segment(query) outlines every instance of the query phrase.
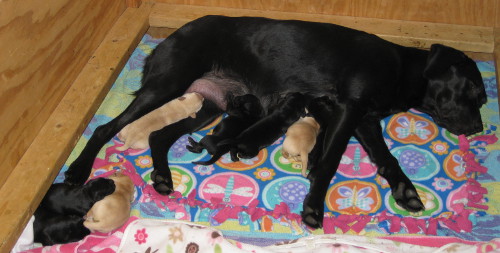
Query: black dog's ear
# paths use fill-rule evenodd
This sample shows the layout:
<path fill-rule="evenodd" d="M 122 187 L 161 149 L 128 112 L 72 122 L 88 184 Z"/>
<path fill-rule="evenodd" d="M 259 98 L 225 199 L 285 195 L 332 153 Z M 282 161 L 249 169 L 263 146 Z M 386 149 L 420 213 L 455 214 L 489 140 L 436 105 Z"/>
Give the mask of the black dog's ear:
<path fill-rule="evenodd" d="M 465 61 L 466 57 L 464 53 L 460 51 L 450 47 L 439 44 L 432 44 L 427 61 L 426 66 L 423 73 L 423 76 L 428 79 L 432 79 L 436 78 L 440 75 L 447 71 L 452 65 Z"/>

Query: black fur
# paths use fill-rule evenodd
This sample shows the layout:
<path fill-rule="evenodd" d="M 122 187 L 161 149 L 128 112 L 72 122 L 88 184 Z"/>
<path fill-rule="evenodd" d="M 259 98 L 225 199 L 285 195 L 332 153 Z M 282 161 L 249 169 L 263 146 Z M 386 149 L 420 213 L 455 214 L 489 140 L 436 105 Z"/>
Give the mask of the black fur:
<path fill-rule="evenodd" d="M 96 202 L 102 199 L 106 196 L 114 192 L 115 188 L 113 180 L 105 178 L 99 178 L 90 181 L 86 184 L 82 186 L 63 183 L 58 183 L 51 186 L 34 214 L 35 218 L 34 225 L 34 241 L 44 245 L 49 245 L 72 242 L 80 240 L 91 232 L 83 226 L 84 217 L 94 204 Z"/>
<path fill-rule="evenodd" d="M 35 219 L 33 224 L 34 228 L 34 242 L 38 242 L 45 246 L 57 244 L 61 244 L 79 241 L 91 233 L 83 224 L 84 220 L 82 216 L 72 215 L 54 215 L 54 213 L 39 208 L 35 212 Z"/>
<path fill-rule="evenodd" d="M 193 162 L 194 164 L 209 165 L 215 163 L 219 158 L 230 150 L 230 145 L 217 146 L 221 141 L 234 138 L 244 130 L 256 122 L 264 116 L 264 110 L 258 98 L 250 93 L 242 96 L 238 96 L 228 99 L 228 102 L 226 112 L 229 115 L 221 121 L 214 129 L 213 133 L 202 138 L 199 143 L 195 142 L 190 136 L 189 140 L 190 144 L 187 148 L 190 152 L 199 153 L 206 148 L 208 153 L 214 155 L 209 161 L 201 161 Z"/>
<path fill-rule="evenodd" d="M 308 115 L 312 117 L 317 121 L 320 126 L 320 129 L 316 141 L 316 143 L 312 150 L 309 154 L 308 159 L 308 166 L 309 170 L 314 169 L 319 161 L 322 154 L 322 150 L 325 131 L 324 130 L 328 127 L 328 122 L 333 113 L 334 102 L 327 96 L 324 96 L 312 99 L 307 105 Z"/>
<path fill-rule="evenodd" d="M 311 183 L 310 190 L 304 202 L 302 216 L 304 222 L 313 228 L 322 226 L 324 200 L 329 183 L 335 172 L 350 137 L 355 135 L 378 168 L 378 173 L 387 179 L 397 202 L 406 209 L 412 211 L 422 210 L 423 206 L 413 185 L 402 171 L 397 161 L 390 153 L 381 134 L 380 119 L 413 108 L 429 114 L 437 124 L 457 135 L 463 134 L 467 135 L 482 131 L 482 124 L 479 109 L 486 101 L 484 85 L 475 62 L 459 51 L 442 45 L 433 45 L 430 51 L 396 45 L 371 34 L 331 24 L 246 17 L 237 18 L 217 16 L 206 16 L 186 24 L 158 45 L 146 62 L 143 74 L 142 87 L 137 93 L 137 97 L 123 113 L 105 125 L 98 127 L 79 156 L 66 173 L 66 182 L 81 184 L 88 178 L 94 159 L 104 144 L 129 123 L 186 92 L 194 81 L 211 72 L 228 73 L 244 83 L 249 93 L 259 97 L 266 112 L 272 105 L 271 95 L 301 92 L 313 97 L 328 96 L 333 100 L 332 113 L 325 131 L 319 160 L 308 176 Z M 154 169 L 152 175 L 153 185 L 158 192 L 165 194 L 172 192 L 173 185 L 166 155 L 169 148 L 181 135 L 197 130 L 220 115 L 224 108 L 216 107 L 217 101 L 206 100 L 196 119 L 183 120 L 151 134 L 150 140 Z M 222 94 L 235 90 L 230 85 L 219 88 Z"/>
<path fill-rule="evenodd" d="M 278 105 L 275 110 L 268 115 L 240 133 L 236 138 L 223 141 L 217 145 L 222 146 L 228 145 L 231 146 L 230 150 L 233 156 L 240 158 L 251 158 L 257 156 L 260 150 L 270 145 L 285 134 L 286 130 L 301 117 L 305 115 L 306 96 L 300 93 L 288 93 L 278 103 Z"/>

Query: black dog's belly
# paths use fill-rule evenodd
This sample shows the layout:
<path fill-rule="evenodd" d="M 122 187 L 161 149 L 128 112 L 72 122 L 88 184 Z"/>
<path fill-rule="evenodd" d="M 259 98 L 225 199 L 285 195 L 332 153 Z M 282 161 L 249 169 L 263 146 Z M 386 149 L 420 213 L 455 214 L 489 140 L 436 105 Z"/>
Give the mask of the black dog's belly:
<path fill-rule="evenodd" d="M 226 110 L 227 104 L 226 98 L 228 94 L 240 96 L 249 93 L 248 89 L 238 77 L 227 74 L 222 71 L 212 70 L 212 71 L 205 73 L 203 77 L 194 81 L 185 93 L 194 92 L 201 94 L 204 98 L 214 102 L 217 106 L 223 110 Z"/>

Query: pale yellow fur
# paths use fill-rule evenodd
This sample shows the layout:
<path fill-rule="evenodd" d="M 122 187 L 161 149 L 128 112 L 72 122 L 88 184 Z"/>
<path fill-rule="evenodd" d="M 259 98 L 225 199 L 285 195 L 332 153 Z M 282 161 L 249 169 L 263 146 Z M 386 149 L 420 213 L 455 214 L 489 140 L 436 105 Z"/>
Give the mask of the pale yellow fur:
<path fill-rule="evenodd" d="M 187 93 L 182 96 L 167 103 L 129 124 L 122 129 L 118 135 L 118 138 L 124 142 L 123 146 L 115 148 L 120 151 L 123 151 L 129 148 L 136 149 L 144 149 L 149 147 L 149 135 L 153 132 L 173 123 L 177 122 L 190 116 L 194 118 L 196 114 L 201 108 L 204 98 L 199 94 L 194 92 L 192 93 Z"/>
<path fill-rule="evenodd" d="M 101 200 L 95 203 L 91 209 L 90 209 L 85 217 L 84 226 L 90 230 L 105 233 L 110 232 L 124 225 L 130 216 L 131 205 L 134 195 L 134 185 L 131 179 L 127 176 L 121 173 L 116 173 L 108 178 L 113 180 L 115 185 L 115 191 Z"/>
<path fill-rule="evenodd" d="M 304 117 L 301 118 L 288 128 L 285 139 L 283 143 L 282 149 L 282 153 L 283 157 L 294 161 L 301 162 L 301 172 L 304 177 L 306 177 L 308 159 L 308 155 L 312 150 L 316 142 L 316 138 L 319 132 L 320 127 L 317 121 L 312 117 Z"/>

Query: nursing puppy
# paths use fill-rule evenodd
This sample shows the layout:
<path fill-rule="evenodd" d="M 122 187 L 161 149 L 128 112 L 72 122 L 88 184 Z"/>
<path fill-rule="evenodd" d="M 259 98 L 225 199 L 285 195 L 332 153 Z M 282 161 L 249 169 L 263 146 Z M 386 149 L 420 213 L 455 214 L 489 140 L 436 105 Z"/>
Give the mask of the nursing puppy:
<path fill-rule="evenodd" d="M 55 214 L 84 216 L 87 212 L 95 203 L 111 193 L 115 190 L 115 185 L 112 180 L 104 178 L 99 178 L 97 179 L 89 180 L 89 182 L 82 186 L 76 185 L 71 185 L 64 183 L 52 184 L 38 207 L 47 211 Z"/>
<path fill-rule="evenodd" d="M 312 151 L 316 143 L 316 139 L 319 133 L 320 127 L 319 123 L 312 117 L 307 116 L 301 118 L 288 128 L 285 139 L 282 146 L 282 155 L 287 159 L 292 160 L 297 162 L 301 162 L 301 174 L 305 177 L 307 176 L 308 160 L 309 153 Z"/>
<path fill-rule="evenodd" d="M 86 235 L 91 234 L 89 230 L 83 226 L 83 217 L 95 203 L 113 192 L 115 188 L 115 184 L 111 179 L 99 178 L 90 181 L 86 184 L 82 186 L 70 185 L 63 183 L 54 184 L 51 186 L 34 214 L 35 218 L 33 225 L 34 231 L 34 241 L 41 243 L 45 246 L 49 245 L 73 242 L 83 239 Z"/>
<path fill-rule="evenodd" d="M 90 230 L 83 226 L 84 220 L 82 216 L 72 215 L 58 215 L 43 209 L 37 209 L 35 212 L 35 219 L 33 224 L 34 234 L 34 242 L 40 243 L 44 246 L 74 242 L 78 241 L 90 234 Z"/>
<path fill-rule="evenodd" d="M 119 140 L 124 141 L 124 145 L 116 148 L 119 151 L 123 151 L 129 148 L 136 149 L 144 149 L 149 147 L 149 143 L 148 139 L 151 132 L 158 130 L 168 125 L 176 122 L 182 119 L 189 117 L 195 118 L 197 112 L 201 109 L 204 98 L 199 94 L 194 92 L 192 93 L 187 93 L 182 96 L 167 103 L 155 110 L 149 113 L 123 128 L 118 135 Z"/>
<path fill-rule="evenodd" d="M 260 150 L 270 145 L 283 135 L 290 126 L 301 117 L 305 115 L 306 96 L 300 93 L 288 93 L 278 102 L 278 106 L 271 112 L 271 114 L 265 117 L 245 130 L 234 139 L 231 139 L 220 142 L 218 146 L 231 145 L 230 152 L 232 153 L 232 157 L 243 158 L 252 158 L 258 155 Z"/>
<path fill-rule="evenodd" d="M 317 135 L 315 144 L 308 156 L 308 161 L 307 166 L 310 170 L 309 173 L 315 168 L 316 164 L 320 161 L 322 153 L 321 153 L 323 146 L 325 134 L 325 130 L 328 126 L 328 122 L 331 118 L 334 113 L 334 109 L 335 102 L 327 96 L 322 96 L 313 99 L 308 103 L 307 107 L 308 114 L 312 116 L 319 125 L 319 131 Z"/>
<path fill-rule="evenodd" d="M 222 140 L 231 139 L 235 137 L 248 127 L 256 122 L 264 116 L 264 110 L 258 98 L 251 94 L 233 97 L 228 102 L 226 112 L 229 115 L 221 121 L 214 129 L 213 133 L 202 138 L 199 143 L 195 142 L 190 136 L 189 140 L 190 144 L 187 149 L 195 153 L 199 153 L 206 148 L 208 153 L 213 155 L 211 159 L 207 161 L 201 161 L 193 162 L 194 164 L 209 165 L 214 163 L 223 155 L 229 151 L 230 147 L 229 145 L 219 146 L 218 145 Z M 238 158 L 231 158 L 234 160 Z"/>
<path fill-rule="evenodd" d="M 113 180 L 116 187 L 114 192 L 103 199 L 95 203 L 86 215 L 83 224 L 85 227 L 92 231 L 96 231 L 106 233 L 110 232 L 122 226 L 127 221 L 130 216 L 131 202 L 134 196 L 134 185 L 130 178 L 119 172 L 110 176 L 109 179 Z"/>

